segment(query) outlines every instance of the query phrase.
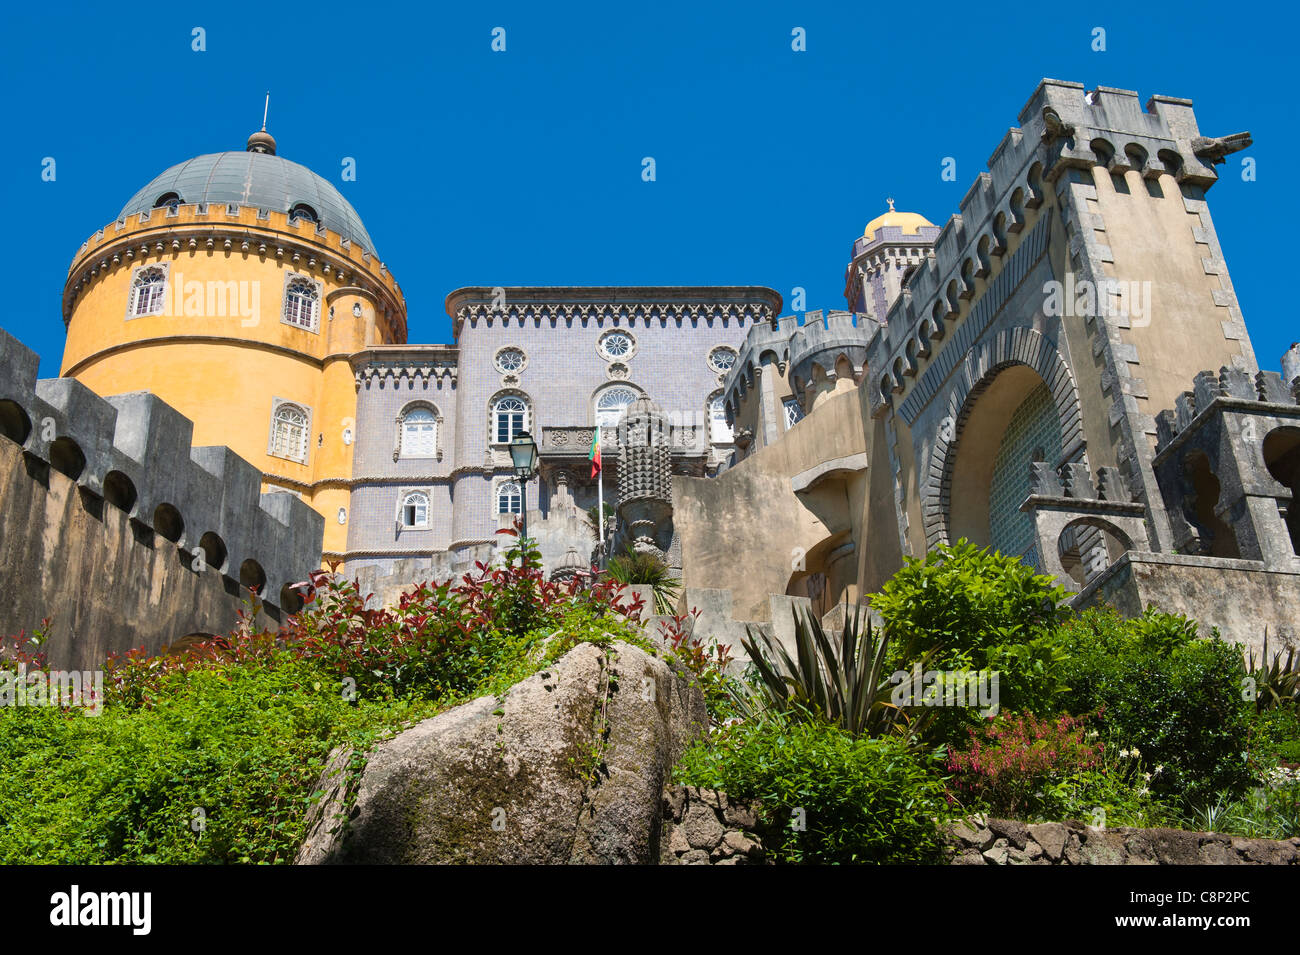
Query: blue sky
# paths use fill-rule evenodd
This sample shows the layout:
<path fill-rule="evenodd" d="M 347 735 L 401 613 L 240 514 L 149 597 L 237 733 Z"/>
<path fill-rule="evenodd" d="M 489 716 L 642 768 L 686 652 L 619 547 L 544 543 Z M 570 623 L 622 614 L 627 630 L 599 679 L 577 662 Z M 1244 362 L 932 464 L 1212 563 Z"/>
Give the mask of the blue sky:
<path fill-rule="evenodd" d="M 945 222 L 1042 76 L 1192 98 L 1204 135 L 1252 131 L 1258 179 L 1242 182 L 1238 154 L 1210 194 L 1211 209 L 1258 356 L 1271 369 L 1300 328 L 1293 314 L 1266 298 L 1297 211 L 1287 158 L 1300 152 L 1290 73 L 1295 9 L 1186 3 L 1177 5 L 818 3 L 476 4 L 447 9 L 321 2 L 294 6 L 223 4 L 187 10 L 181 5 L 13 5 L 5 10 L 0 56 L 10 146 L 0 154 L 8 226 L 35 273 L 21 277 L 22 295 L 0 314 L 0 324 L 42 354 L 42 375 L 56 375 L 64 339 L 59 302 L 67 268 L 81 241 L 114 218 L 130 195 L 165 167 L 197 154 L 240 148 L 260 123 L 264 90 L 272 91 L 270 125 L 282 154 L 330 178 L 353 203 L 408 298 L 411 341 L 450 341 L 444 296 L 460 285 L 581 284 L 753 284 L 806 289 L 809 309 L 843 307 L 843 270 L 853 240 L 893 195 L 899 207 Z M 191 51 L 191 29 L 205 28 L 207 52 Z M 357 181 L 341 182 L 342 159 L 356 158 Z M 957 159 L 957 182 L 941 181 L 941 161 Z M 641 160 L 655 157 L 657 181 L 641 181 Z M 57 181 L 41 182 L 41 161 L 56 159 Z M 806 30 L 807 52 L 791 51 L 793 28 Z M 506 30 L 506 52 L 490 50 L 494 27 Z M 1106 30 L 1106 51 L 1091 49 L 1095 27 Z"/>

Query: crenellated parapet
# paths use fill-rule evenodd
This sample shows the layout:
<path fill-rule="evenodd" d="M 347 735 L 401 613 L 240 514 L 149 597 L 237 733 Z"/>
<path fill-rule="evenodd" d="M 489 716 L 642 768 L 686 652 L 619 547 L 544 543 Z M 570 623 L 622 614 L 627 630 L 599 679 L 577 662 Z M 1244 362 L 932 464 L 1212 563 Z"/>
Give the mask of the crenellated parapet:
<path fill-rule="evenodd" d="M 999 273 L 998 262 L 1024 245 L 1050 190 L 1063 176 L 1086 175 L 1091 183 L 1092 170 L 1099 166 L 1118 176 L 1135 169 L 1147 180 L 1170 175 L 1188 197 L 1201 196 L 1217 179 L 1213 166 L 1226 155 L 1251 145 L 1248 133 L 1215 139 L 1200 135 L 1190 100 L 1153 95 L 1143 110 L 1137 92 L 1101 87 L 1088 93 L 1082 84 L 1044 79 L 1019 114 L 1020 126 L 1009 130 L 961 201 L 959 210 L 943 227 L 928 258 L 910 275 L 906 288 L 889 310 L 881 335 L 873 342 L 869 358 L 873 380 L 870 395 L 873 413 L 894 405 L 909 391 L 917 357 L 973 314 L 978 278 Z M 1103 260 L 1107 253 L 1101 248 L 1084 250 Z M 1047 234 L 1037 236 L 1040 255 L 1047 242 Z"/>
<path fill-rule="evenodd" d="M 1221 367 L 1218 372 L 1203 370 L 1194 377 L 1192 389 L 1179 395 L 1173 407 L 1157 415 L 1157 448 L 1152 464 L 1171 519 L 1174 546 L 1183 554 L 1260 561 L 1270 568 L 1293 569 L 1300 565 L 1300 520 L 1294 503 L 1300 488 L 1300 349 L 1293 345 L 1283 358 L 1283 372 L 1262 371 L 1253 376 L 1238 368 Z"/>
<path fill-rule="evenodd" d="M 750 328 L 739 350 L 736 361 L 724 380 L 723 388 L 724 402 L 730 422 L 734 422 L 745 397 L 761 377 L 764 366 L 773 365 L 779 375 L 785 376 L 790 360 L 790 341 L 799 327 L 798 316 L 789 314 L 775 321 L 756 324 Z"/>
<path fill-rule="evenodd" d="M 423 388 L 433 384 L 436 388 L 455 387 L 459 373 L 458 351 L 455 346 L 441 346 L 377 345 L 350 357 L 357 388 Z"/>
<path fill-rule="evenodd" d="M 823 317 L 821 312 L 809 313 L 803 325 L 792 335 L 790 343 L 791 379 L 797 394 L 802 392 L 805 411 L 810 410 L 813 390 L 825 388 L 833 390 L 838 376 L 847 373 L 856 385 L 865 373 L 869 345 L 880 330 L 880 325 L 865 314 L 831 310 Z"/>
<path fill-rule="evenodd" d="M 37 380 L 38 356 L 7 333 L 0 331 L 0 435 L 20 446 L 36 477 L 44 467 L 70 478 L 91 508 L 110 506 L 124 512 L 137 534 L 157 535 L 174 545 L 193 574 L 218 574 L 233 595 L 252 588 L 266 604 L 296 610 L 298 595 L 287 589 L 320 563 L 324 518 L 296 496 L 286 492 L 261 493 L 262 473 L 227 447 L 192 447 L 193 423 L 148 391 L 102 398 L 72 378 Z M 95 582 L 79 581 L 75 585 L 93 587 Z"/>

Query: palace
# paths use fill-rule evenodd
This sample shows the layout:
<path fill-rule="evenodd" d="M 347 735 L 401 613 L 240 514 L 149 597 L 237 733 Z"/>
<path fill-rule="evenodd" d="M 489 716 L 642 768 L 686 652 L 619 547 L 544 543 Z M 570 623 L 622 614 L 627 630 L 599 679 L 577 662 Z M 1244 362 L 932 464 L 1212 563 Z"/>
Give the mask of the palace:
<path fill-rule="evenodd" d="M 561 577 L 586 570 L 601 548 L 656 553 L 683 581 L 682 609 L 701 609 L 700 625 L 732 644 L 746 622 L 782 627 L 794 602 L 823 613 L 866 597 L 909 557 L 961 537 L 1017 556 L 1067 583 L 1078 606 L 1105 601 L 1134 614 L 1153 601 L 1251 643 L 1268 631 L 1289 644 L 1300 608 L 1300 518 L 1292 504 L 1300 478 L 1300 348 L 1284 355 L 1281 374 L 1259 368 L 1206 202 L 1218 162 L 1250 144 L 1249 135 L 1201 136 L 1190 101 L 1044 79 L 945 223 L 888 207 L 852 241 L 845 272 L 845 309 L 782 316 L 783 296 L 768 287 L 462 287 L 446 296 L 453 343 L 409 344 L 405 298 L 357 213 L 333 184 L 281 155 L 264 129 L 244 149 L 195 157 L 160 172 L 77 251 L 63 294 L 67 340 L 59 382 L 35 382 L 31 355 L 10 339 L 0 351 L 11 372 L 0 406 L 4 434 L 97 500 L 117 503 L 141 548 L 167 541 L 225 582 L 258 590 L 273 614 L 296 605 L 291 583 L 317 560 L 340 562 L 383 602 L 416 580 L 449 576 L 498 552 L 499 530 L 525 510 L 549 572 Z M 187 486 L 204 518 L 132 482 L 149 420 L 176 420 L 175 448 L 201 466 Z M 107 646 L 218 626 L 220 598 L 207 598 L 203 619 L 185 619 L 185 600 Z M 241 481 L 243 508 L 263 511 L 252 523 L 198 492 L 219 459 Z M 104 397 L 97 434 L 41 438 L 31 423 L 71 412 Z M 508 443 L 526 430 L 539 446 L 539 468 L 524 484 L 512 470 Z M 0 552 L 13 565 L 55 560 L 34 530 Z M 596 541 L 597 479 L 614 514 L 608 541 Z M 605 465 L 597 478 L 586 460 L 599 425 Z M 97 561 L 92 534 L 62 561 Z M 0 625 L 30 627 L 21 608 Z"/>

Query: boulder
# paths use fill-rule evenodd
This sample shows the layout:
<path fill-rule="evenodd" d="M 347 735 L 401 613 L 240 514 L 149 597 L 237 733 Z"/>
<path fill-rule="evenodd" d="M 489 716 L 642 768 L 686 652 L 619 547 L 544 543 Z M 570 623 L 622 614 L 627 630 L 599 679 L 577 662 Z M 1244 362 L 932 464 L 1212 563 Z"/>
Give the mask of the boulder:
<path fill-rule="evenodd" d="M 428 719 L 378 745 L 355 783 L 345 776 L 346 754 L 335 753 L 318 787 L 326 793 L 309 822 L 309 833 L 296 859 L 297 864 L 588 863 L 646 863 L 658 861 L 662 796 L 672 766 L 689 743 L 708 729 L 702 692 L 659 659 L 632 645 L 616 642 L 609 648 L 580 644 L 552 666 L 512 687 L 502 699 L 485 696 Z"/>

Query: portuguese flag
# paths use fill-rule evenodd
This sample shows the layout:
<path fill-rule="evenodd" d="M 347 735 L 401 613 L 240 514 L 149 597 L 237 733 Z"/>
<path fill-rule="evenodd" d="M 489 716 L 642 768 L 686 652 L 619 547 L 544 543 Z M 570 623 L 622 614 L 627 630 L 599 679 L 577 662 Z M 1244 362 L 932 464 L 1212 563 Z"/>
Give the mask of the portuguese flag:
<path fill-rule="evenodd" d="M 592 467 L 591 476 L 594 479 L 601 471 L 600 427 L 596 426 L 593 436 L 591 448 L 589 454 L 589 458 Z"/>

